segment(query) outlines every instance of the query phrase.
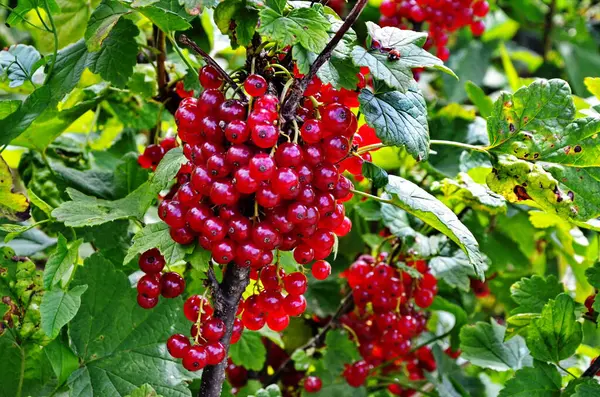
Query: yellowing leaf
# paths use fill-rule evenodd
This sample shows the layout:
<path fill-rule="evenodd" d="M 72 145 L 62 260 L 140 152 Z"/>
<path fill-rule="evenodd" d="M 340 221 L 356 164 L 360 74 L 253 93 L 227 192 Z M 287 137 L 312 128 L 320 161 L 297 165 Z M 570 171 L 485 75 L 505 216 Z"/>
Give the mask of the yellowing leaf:
<path fill-rule="evenodd" d="M 0 155 L 0 216 L 11 220 L 20 221 L 27 220 L 30 216 L 29 211 L 30 205 L 28 200 L 25 195 L 13 192 L 13 181 L 11 172 L 9 167 L 5 160 Z"/>

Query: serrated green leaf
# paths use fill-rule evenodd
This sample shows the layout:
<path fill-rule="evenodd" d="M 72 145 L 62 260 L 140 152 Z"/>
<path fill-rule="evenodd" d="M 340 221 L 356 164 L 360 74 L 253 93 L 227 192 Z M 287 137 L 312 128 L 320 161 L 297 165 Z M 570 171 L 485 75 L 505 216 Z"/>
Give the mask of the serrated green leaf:
<path fill-rule="evenodd" d="M 80 360 L 80 368 L 70 376 L 68 383 L 73 396 L 105 395 L 110 396 L 125 396 L 144 384 L 149 384 L 159 393 L 167 397 L 191 397 L 191 393 L 185 383 L 199 375 L 185 371 L 178 361 L 169 356 L 164 342 L 174 333 L 185 333 L 189 325 L 182 313 L 182 298 L 163 300 L 152 310 L 144 310 L 137 305 L 135 288 L 131 288 L 129 280 L 125 274 L 115 269 L 114 265 L 99 254 L 95 254 L 85 260 L 84 267 L 85 271 L 78 272 L 72 282 L 73 286 L 88 285 L 88 291 L 82 296 L 80 309 L 75 317 L 69 324 L 69 333 L 73 347 Z"/>
<path fill-rule="evenodd" d="M 587 380 L 580 382 L 582 383 L 575 387 L 576 392 L 572 397 L 594 397 L 600 395 L 600 385 L 597 380 L 593 379 L 586 379 Z"/>
<path fill-rule="evenodd" d="M 93 12 L 87 24 L 85 35 L 85 40 L 89 51 L 93 52 L 99 50 L 103 42 L 122 16 L 132 12 L 132 11 L 121 3 L 115 0 L 103 0 Z"/>
<path fill-rule="evenodd" d="M 180 168 L 187 160 L 183 153 L 183 148 L 175 148 L 167 152 L 157 167 L 154 175 L 151 180 L 153 185 L 159 190 L 164 190 L 176 175 Z"/>
<path fill-rule="evenodd" d="M 260 334 L 256 332 L 246 330 L 238 342 L 230 346 L 229 352 L 229 356 L 233 362 L 237 365 L 243 366 L 248 369 L 256 371 L 261 371 L 266 361 L 266 349 L 262 343 Z"/>
<path fill-rule="evenodd" d="M 421 67 L 438 69 L 456 77 L 450 69 L 444 66 L 442 61 L 422 48 L 426 35 L 393 27 L 382 28 L 371 22 L 367 22 L 370 36 L 375 40 L 380 42 L 385 51 L 373 48 L 368 50 L 358 46 L 354 47 L 352 54 L 353 61 L 357 66 L 368 67 L 374 79 L 384 82 L 389 87 L 404 92 L 410 89 L 414 81 L 412 69 Z M 397 50 L 400 54 L 400 60 L 389 60 L 387 48 Z"/>
<path fill-rule="evenodd" d="M 498 396 L 501 397 L 558 397 L 561 395 L 561 377 L 556 367 L 536 360 L 533 368 L 523 368 L 516 372 L 514 377 L 507 381 L 505 388 L 501 390 Z"/>
<path fill-rule="evenodd" d="M 58 384 L 64 384 L 72 372 L 74 372 L 78 367 L 78 361 L 73 351 L 60 340 L 62 338 L 57 338 L 49 344 L 45 346 L 43 350 L 58 380 Z"/>
<path fill-rule="evenodd" d="M 427 111 L 425 101 L 418 87 L 414 85 L 404 94 L 398 91 L 389 92 L 381 94 L 375 94 L 364 88 L 359 95 L 360 111 L 365 117 L 368 124 L 375 129 L 377 137 L 386 145 L 403 146 L 413 157 L 419 161 L 427 159 L 429 155 L 429 130 L 427 120 Z"/>
<path fill-rule="evenodd" d="M 536 275 L 529 278 L 523 278 L 511 286 L 511 298 L 520 306 L 511 312 L 512 314 L 527 313 L 541 313 L 543 308 L 549 300 L 556 298 L 556 296 L 564 292 L 564 287 L 553 274 L 546 278 Z"/>
<path fill-rule="evenodd" d="M 31 125 L 35 119 L 47 109 L 51 104 L 51 90 L 49 86 L 42 86 L 29 95 L 17 110 L 1 120 L 0 121 L 0 130 L 4 132 L 0 136 L 0 144 L 4 145 L 10 143 L 13 139 L 17 137 Z"/>
<path fill-rule="evenodd" d="M 474 364 L 480 367 L 492 369 L 498 371 L 518 370 L 524 367 L 532 367 L 533 361 L 528 349 L 523 338 L 519 336 L 514 337 L 508 341 L 504 341 L 505 337 L 506 327 L 498 324 L 492 319 L 491 324 L 480 322 L 475 325 L 463 327 L 460 334 L 462 357 Z"/>
<path fill-rule="evenodd" d="M 386 171 L 373 163 L 368 161 L 364 161 L 362 167 L 362 173 L 364 176 L 372 181 L 372 186 L 377 189 L 386 186 L 388 183 L 388 175 Z"/>
<path fill-rule="evenodd" d="M 48 290 L 59 283 L 63 286 L 65 286 L 69 279 L 79 257 L 78 252 L 79 248 L 82 243 L 81 239 L 75 241 L 69 244 L 66 239 L 62 234 L 59 233 L 56 250 L 49 256 L 44 269 L 44 274 L 43 278 L 44 282 L 44 288 Z"/>
<path fill-rule="evenodd" d="M 442 193 L 445 200 L 454 208 L 458 206 L 464 206 L 472 208 L 479 212 L 485 212 L 494 215 L 506 212 L 506 200 L 500 195 L 491 191 L 487 186 L 475 182 L 468 174 L 460 172 L 455 179 L 446 178 L 441 181 L 435 181 L 431 187 L 432 192 L 438 192 Z"/>
<path fill-rule="evenodd" d="M 38 196 L 34 191 L 29 188 L 27 190 L 27 195 L 29 198 L 31 203 L 35 206 L 41 210 L 49 217 L 51 217 L 51 213 L 53 209 L 53 207 L 51 206 Z"/>
<path fill-rule="evenodd" d="M 527 345 L 531 352 L 531 355 L 537 360 L 557 363 L 573 355 L 582 341 L 583 336 L 581 324 L 576 320 L 575 311 L 575 304 L 573 300 L 569 295 L 562 293 L 555 300 L 551 300 L 544 306 L 540 318 L 533 321 L 528 330 L 527 341 Z"/>
<path fill-rule="evenodd" d="M 367 221 L 379 221 L 382 219 L 381 208 L 380 204 L 374 200 L 365 200 L 367 201 L 362 201 L 356 204 L 353 209 L 357 213 L 358 213 L 360 217 Z"/>
<path fill-rule="evenodd" d="M 13 192 L 13 180 L 11 171 L 3 157 L 0 156 L 0 218 L 4 218 L 17 221 L 22 221 L 28 219 L 30 216 L 29 211 L 30 205 L 28 199 L 21 193 L 17 193 Z"/>
<path fill-rule="evenodd" d="M 19 106 L 21 105 L 21 101 L 17 100 L 2 100 L 4 101 L 0 101 L 0 120 L 1 120 L 18 110 Z"/>
<path fill-rule="evenodd" d="M 68 188 L 67 193 L 72 200 L 65 202 L 52 211 L 52 215 L 59 221 L 70 227 L 79 227 L 100 225 L 114 220 L 132 218 L 142 219 L 145 213 L 153 201 L 155 195 L 159 192 L 148 182 L 142 185 L 126 197 L 121 199 L 112 201 L 100 199 L 86 195 L 74 189 Z"/>
<path fill-rule="evenodd" d="M 493 107 L 493 102 L 478 85 L 468 80 L 465 84 L 465 90 L 469 99 L 477 108 L 481 116 L 485 118 L 489 117 L 492 113 Z"/>
<path fill-rule="evenodd" d="M 476 276 L 483 279 L 486 261 L 473 234 L 465 227 L 451 210 L 434 197 L 413 183 L 400 177 L 394 176 L 389 176 L 389 183 L 385 188 L 386 192 L 394 196 L 390 203 L 410 213 L 419 218 L 426 223 L 446 235 L 458 245 L 466 254 L 473 269 Z"/>
<path fill-rule="evenodd" d="M 141 4 L 136 9 L 149 19 L 163 31 L 167 33 L 177 31 L 182 31 L 191 28 L 189 21 L 195 17 L 195 15 L 189 15 L 186 11 L 184 7 L 180 4 L 178 0 L 160 0 L 151 4 L 152 5 Z"/>
<path fill-rule="evenodd" d="M 133 73 L 133 69 L 137 61 L 138 45 L 134 38 L 139 34 L 139 29 L 131 20 L 125 19 L 120 19 L 108 35 L 100 49 L 96 52 L 90 53 L 88 58 L 87 65 L 93 72 L 99 74 L 106 80 L 118 87 L 125 87 L 129 78 Z"/>
<path fill-rule="evenodd" d="M 259 18 L 258 10 L 246 6 L 246 7 L 241 8 L 238 14 L 238 19 L 236 19 L 236 25 L 235 30 L 237 42 L 241 46 L 246 47 L 250 45 L 256 30 Z"/>
<path fill-rule="evenodd" d="M 87 289 L 87 285 L 79 285 L 67 291 L 57 288 L 45 292 L 42 298 L 42 302 L 40 306 L 41 320 L 41 324 L 42 328 L 48 337 L 55 338 L 58 334 L 61 328 L 74 318 L 81 304 L 81 296 Z"/>
<path fill-rule="evenodd" d="M 258 31 L 268 39 L 277 42 L 283 46 L 289 45 L 291 46 L 298 43 L 308 50 L 317 53 L 321 52 L 329 40 L 328 30 L 330 26 L 328 19 L 315 8 L 296 8 L 288 12 L 274 2 L 267 2 L 266 7 L 262 8 L 259 13 L 260 24 Z"/>
<path fill-rule="evenodd" d="M 18 87 L 27 81 L 32 81 L 32 76 L 36 69 L 35 66 L 41 60 L 41 56 L 37 49 L 32 46 L 21 44 L 11 45 L 7 50 L 0 51 L 0 76 L 6 76 L 9 82 L 9 87 L 13 88 Z"/>
<path fill-rule="evenodd" d="M 134 259 L 136 255 L 140 254 L 153 248 L 158 248 L 164 257 L 167 264 L 173 264 L 183 259 L 187 253 L 191 253 L 193 249 L 193 245 L 183 246 L 174 242 L 169 233 L 169 226 L 163 222 L 160 222 L 147 225 L 133 237 L 133 243 L 129 249 L 124 260 L 124 265 Z"/>

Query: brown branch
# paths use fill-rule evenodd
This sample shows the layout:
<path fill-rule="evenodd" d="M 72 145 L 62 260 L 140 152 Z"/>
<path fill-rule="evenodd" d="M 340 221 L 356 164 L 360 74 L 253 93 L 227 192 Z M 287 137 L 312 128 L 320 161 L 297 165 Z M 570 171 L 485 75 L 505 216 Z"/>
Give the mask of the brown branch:
<path fill-rule="evenodd" d="M 234 90 L 238 90 L 238 85 L 218 63 L 207 53 L 203 50 L 194 42 L 185 35 L 181 34 L 179 38 L 179 42 L 191 48 L 205 60 L 205 62 L 217 70 L 217 71 L 223 78 Z"/>
<path fill-rule="evenodd" d="M 167 79 L 167 75 L 165 66 L 166 56 L 166 52 L 165 35 L 163 31 L 157 28 L 157 35 L 156 48 L 159 52 L 156 59 L 157 63 L 157 80 L 159 96 L 163 101 L 167 95 L 167 86 L 168 82 Z"/>
<path fill-rule="evenodd" d="M 211 277 L 211 271 L 210 267 L 208 272 L 209 280 L 212 276 L 211 285 L 213 294 L 214 316 L 224 321 L 226 328 L 226 332 L 221 341 L 226 351 L 225 359 L 217 365 L 213 366 L 207 366 L 203 371 L 199 397 L 217 397 L 221 396 L 222 387 L 225 380 L 225 372 L 235 316 L 242 294 L 249 282 L 250 267 L 240 267 L 232 263 L 227 266 L 222 283 L 215 286 L 214 270 Z"/>
<path fill-rule="evenodd" d="M 600 356 L 595 359 L 581 376 L 582 377 L 594 377 L 600 370 Z"/>
<path fill-rule="evenodd" d="M 348 310 L 348 307 L 352 300 L 352 293 L 348 293 L 342 300 L 336 312 L 327 324 L 321 329 L 319 333 L 302 346 L 295 350 L 305 350 L 311 347 L 322 343 L 325 336 L 329 329 L 333 327 L 338 318 Z M 272 377 L 265 384 L 272 384 L 277 382 L 282 373 L 288 365 L 290 365 L 292 361 L 291 357 L 288 357 L 280 366 L 274 373 Z"/>
<path fill-rule="evenodd" d="M 295 115 L 296 110 L 308 85 L 322 65 L 330 59 L 334 50 L 345 34 L 356 21 L 369 0 L 358 0 L 357 2 L 346 18 L 342 25 L 315 60 L 307 74 L 301 80 L 296 80 L 290 91 L 289 97 L 282 106 L 282 114 L 285 119 L 289 121 L 293 120 Z"/>

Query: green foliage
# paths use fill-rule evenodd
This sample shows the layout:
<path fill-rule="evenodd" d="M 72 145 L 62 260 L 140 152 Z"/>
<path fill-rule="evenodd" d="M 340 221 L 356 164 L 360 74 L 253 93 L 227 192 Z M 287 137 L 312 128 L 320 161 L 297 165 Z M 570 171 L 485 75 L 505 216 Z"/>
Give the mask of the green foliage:
<path fill-rule="evenodd" d="M 544 306 L 547 302 L 563 292 L 565 288 L 558 281 L 555 276 L 551 275 L 546 278 L 535 275 L 529 278 L 524 278 L 511 286 L 511 294 L 512 298 L 519 306 L 512 312 L 513 314 L 524 313 L 541 313 Z"/>
<path fill-rule="evenodd" d="M 78 240 L 69 244 L 63 235 L 59 235 L 57 245 L 55 251 L 49 257 L 44 270 L 44 288 L 49 289 L 60 283 L 61 287 L 65 287 L 68 283 L 73 272 L 79 256 L 78 251 L 83 240 Z"/>
<path fill-rule="evenodd" d="M 61 328 L 74 318 L 81 304 L 81 295 L 87 290 L 87 285 L 80 285 L 70 290 L 66 291 L 57 288 L 46 292 L 43 297 L 40 308 L 41 316 L 41 324 L 42 328 L 48 337 L 55 338 L 58 334 Z"/>
<path fill-rule="evenodd" d="M 390 176 L 388 185 L 385 189 L 387 193 L 391 194 L 393 198 L 389 203 L 414 215 L 422 220 L 429 225 L 443 233 L 455 242 L 465 253 L 477 277 L 482 277 L 485 264 L 485 260 L 479 249 L 478 244 L 472 234 L 458 219 L 456 215 L 434 197 L 413 183 L 400 177 Z"/>
<path fill-rule="evenodd" d="M 0 216 L 12 220 L 25 220 L 29 218 L 29 203 L 26 197 L 22 194 L 13 192 L 13 180 L 11 172 L 4 158 L 0 157 Z"/>
<path fill-rule="evenodd" d="M 525 395 L 535 397 L 557 397 L 561 395 L 561 377 L 556 367 L 536 360 L 532 368 L 523 368 L 516 372 L 514 377 L 507 382 L 505 388 L 500 392 L 499 397 L 508 397 Z"/>
<path fill-rule="evenodd" d="M 0 51 L 0 76 L 5 75 L 9 82 L 9 87 L 13 88 L 20 86 L 27 81 L 32 81 L 32 77 L 35 72 L 41 65 L 40 61 L 41 57 L 40 53 L 33 47 L 27 45 L 19 44 L 10 47 L 8 50 Z"/>
<path fill-rule="evenodd" d="M 74 287 L 88 285 L 87 291 L 81 298 L 81 305 L 76 317 L 69 323 L 69 334 L 72 340 L 74 350 L 81 362 L 81 367 L 71 375 L 68 383 L 72 395 L 87 395 L 93 390 L 97 390 L 105 396 L 115 392 L 124 395 L 132 393 L 136 388 L 148 383 L 160 394 L 166 397 L 173 396 L 191 395 L 188 389 L 181 382 L 192 379 L 192 375 L 185 370 L 169 356 L 164 346 L 165 340 L 174 332 L 185 332 L 189 326 L 182 313 L 182 299 L 176 299 L 163 301 L 151 312 L 138 307 L 135 299 L 136 291 L 131 288 L 125 274 L 115 269 L 114 265 L 97 253 L 86 260 L 82 271 L 77 273 L 72 283 Z M 118 377 L 106 375 L 118 373 Z"/>
<path fill-rule="evenodd" d="M 583 336 L 581 324 L 576 320 L 575 311 L 575 304 L 571 297 L 563 293 L 559 295 L 555 300 L 549 300 L 542 310 L 541 317 L 535 320 L 531 323 L 527 337 L 527 345 L 531 351 L 531 355 L 537 360 L 556 363 L 573 355 L 581 343 Z"/>
<path fill-rule="evenodd" d="M 254 332 L 246 330 L 238 342 L 230 347 L 230 351 L 229 352 L 231 360 L 237 365 L 241 365 L 250 370 L 260 371 L 263 367 L 265 363 L 267 355 L 266 349 L 261 340 L 261 336 L 258 332 Z"/>
<path fill-rule="evenodd" d="M 489 368 L 499 371 L 518 370 L 524 367 L 528 367 L 532 366 L 533 361 L 528 349 L 523 338 L 519 336 L 514 337 L 508 341 L 504 342 L 505 336 L 506 328 L 491 319 L 491 324 L 480 322 L 473 326 L 467 326 L 462 328 L 460 336 L 461 342 L 460 347 L 462 351 L 462 357 L 468 360 L 473 364 L 485 368 Z"/>
<path fill-rule="evenodd" d="M 423 160 L 428 158 L 429 134 L 425 101 L 419 89 L 414 85 L 406 89 L 405 93 L 394 91 L 381 94 L 376 94 L 366 89 L 362 90 L 359 97 L 360 105 L 360 110 L 364 115 L 369 125 L 375 128 L 378 137 L 385 145 L 404 146 L 409 153 L 417 160 Z"/>

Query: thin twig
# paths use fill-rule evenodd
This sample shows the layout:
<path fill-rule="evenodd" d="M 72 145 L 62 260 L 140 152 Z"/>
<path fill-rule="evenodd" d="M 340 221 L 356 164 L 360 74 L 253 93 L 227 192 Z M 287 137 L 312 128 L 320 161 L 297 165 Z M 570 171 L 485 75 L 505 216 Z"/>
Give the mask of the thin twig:
<path fill-rule="evenodd" d="M 44 83 L 47 84 L 52 75 L 54 67 L 56 63 L 59 43 L 58 42 L 58 36 L 56 26 L 51 12 L 48 4 L 48 0 L 44 0 L 44 7 L 48 15 L 49 20 L 51 25 L 54 39 L 54 47 L 52 63 L 50 64 L 46 78 Z"/>
<path fill-rule="evenodd" d="M 334 324 L 337 320 L 347 309 L 347 307 L 352 298 L 352 293 L 348 293 L 342 300 L 336 312 L 332 317 L 328 323 L 321 329 L 319 333 L 302 346 L 295 350 L 305 350 L 318 344 L 322 342 L 322 340 L 325 335 Z M 280 366 L 274 373 L 272 377 L 265 383 L 268 384 L 272 384 L 277 382 L 283 371 L 292 361 L 291 357 L 288 357 Z"/>
<path fill-rule="evenodd" d="M 549 5 L 549 9 L 545 17 L 543 36 L 543 57 L 544 61 L 547 61 L 547 57 L 552 47 L 552 41 L 551 37 L 553 26 L 553 20 L 556 8 L 556 0 L 552 0 Z"/>
<path fill-rule="evenodd" d="M 283 104 L 282 111 L 282 115 L 286 120 L 291 121 L 294 117 L 297 108 L 310 81 L 316 76 L 317 72 L 331 57 L 334 50 L 345 34 L 355 22 L 367 4 L 368 0 L 358 0 L 357 2 L 346 18 L 342 25 L 315 60 L 311 66 L 308 73 L 301 79 L 295 81 L 287 101 Z"/>
<path fill-rule="evenodd" d="M 158 52 L 156 60 L 157 64 L 157 80 L 159 96 L 163 101 L 166 96 L 167 92 L 167 79 L 168 77 L 166 72 L 165 63 L 166 59 L 165 40 L 165 33 L 160 29 L 156 28 L 157 30 L 156 41 L 155 45 Z"/>
<path fill-rule="evenodd" d="M 203 50 L 194 42 L 185 35 L 183 33 L 179 38 L 179 42 L 191 48 L 205 60 L 207 64 L 208 64 L 217 70 L 217 71 L 230 86 L 236 90 L 239 88 L 238 85 L 218 63 L 207 53 Z"/>

